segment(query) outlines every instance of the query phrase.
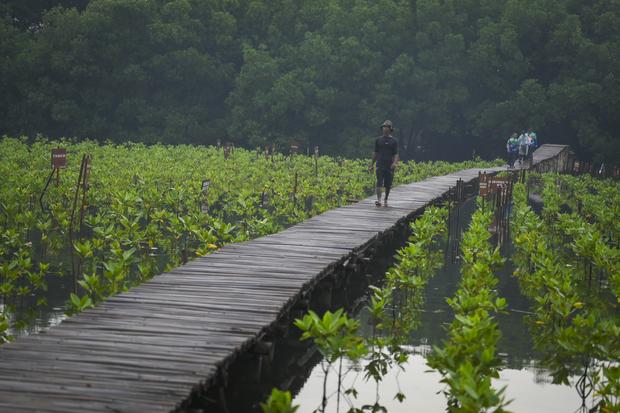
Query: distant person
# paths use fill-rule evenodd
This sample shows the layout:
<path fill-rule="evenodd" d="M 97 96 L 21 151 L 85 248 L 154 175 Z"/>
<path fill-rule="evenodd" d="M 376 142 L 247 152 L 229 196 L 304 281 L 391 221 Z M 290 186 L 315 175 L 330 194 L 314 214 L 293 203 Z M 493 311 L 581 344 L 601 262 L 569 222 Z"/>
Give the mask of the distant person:
<path fill-rule="evenodd" d="M 508 158 L 508 164 L 510 169 L 514 168 L 514 164 L 518 156 L 519 145 L 518 144 L 518 137 L 517 133 L 513 133 L 509 138 L 507 142 L 506 147 Z"/>
<path fill-rule="evenodd" d="M 393 180 L 394 173 L 396 165 L 399 159 L 398 154 L 398 143 L 396 139 L 392 137 L 393 127 L 391 120 L 385 120 L 381 126 L 383 135 L 376 139 L 375 143 L 375 147 L 369 170 L 372 171 L 376 163 L 376 191 L 377 199 L 375 203 L 376 206 L 381 206 L 381 201 L 382 187 L 385 187 L 385 196 L 383 204 L 384 208 L 388 206 L 388 199 Z"/>
<path fill-rule="evenodd" d="M 519 136 L 518 141 L 518 156 L 519 164 L 522 168 L 528 157 L 529 139 L 529 138 L 526 132 L 524 132 Z"/>
<path fill-rule="evenodd" d="M 533 130 L 532 128 L 529 128 L 527 133 L 528 137 L 528 157 L 530 162 L 534 161 L 533 160 L 533 154 L 536 149 L 538 146 L 538 140 L 537 135 Z"/>
<path fill-rule="evenodd" d="M 529 138 L 530 142 L 530 146 L 534 148 L 535 150 L 538 146 L 538 140 L 536 132 L 534 132 L 532 128 L 529 128 L 527 134 Z"/>

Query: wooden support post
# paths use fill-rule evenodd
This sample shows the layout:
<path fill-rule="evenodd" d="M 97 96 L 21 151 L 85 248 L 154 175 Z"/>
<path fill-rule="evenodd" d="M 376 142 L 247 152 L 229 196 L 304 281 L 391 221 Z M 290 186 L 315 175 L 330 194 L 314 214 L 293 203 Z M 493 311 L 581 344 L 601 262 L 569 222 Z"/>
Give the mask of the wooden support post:
<path fill-rule="evenodd" d="M 298 184 L 298 173 L 299 172 L 295 171 L 294 180 L 293 194 L 292 195 L 293 201 L 295 206 L 297 206 L 297 198 L 296 196 Z"/>

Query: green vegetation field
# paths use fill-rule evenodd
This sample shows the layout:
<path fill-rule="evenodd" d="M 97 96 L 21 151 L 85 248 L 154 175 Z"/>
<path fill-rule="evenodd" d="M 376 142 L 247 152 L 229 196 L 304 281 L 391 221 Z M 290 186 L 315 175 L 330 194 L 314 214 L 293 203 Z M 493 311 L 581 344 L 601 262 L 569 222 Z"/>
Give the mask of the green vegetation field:
<path fill-rule="evenodd" d="M 2 302 L 2 330 L 7 338 L 9 323 L 14 331 L 26 327 L 48 303 L 45 292 L 52 277 L 66 277 L 65 284 L 75 285 L 75 293 L 68 302 L 68 312 L 73 313 L 96 304 L 107 297 L 129 288 L 165 270 L 179 265 L 186 259 L 206 254 L 226 243 L 241 241 L 275 232 L 318 213 L 368 196 L 374 185 L 374 175 L 367 171 L 368 160 L 351 160 L 326 157 L 288 156 L 234 148 L 227 160 L 222 150 L 215 147 L 144 145 L 140 144 L 102 145 L 87 141 L 79 143 L 38 141 L 30 144 L 18 139 L 5 138 L 0 141 L 0 240 L 0 295 Z M 400 163 L 396 176 L 396 184 L 413 181 L 469 167 L 491 165 L 486 162 L 447 163 L 443 162 L 415 163 Z M 79 227 L 80 194 L 72 227 L 71 217 L 82 154 L 92 154 L 92 165 L 84 205 L 83 226 Z M 54 178 L 43 196 L 42 191 L 51 171 L 51 148 L 62 147 L 68 149 L 68 168 L 60 171 L 60 185 L 56 186 Z M 208 192 L 201 191 L 203 180 L 210 180 Z"/>

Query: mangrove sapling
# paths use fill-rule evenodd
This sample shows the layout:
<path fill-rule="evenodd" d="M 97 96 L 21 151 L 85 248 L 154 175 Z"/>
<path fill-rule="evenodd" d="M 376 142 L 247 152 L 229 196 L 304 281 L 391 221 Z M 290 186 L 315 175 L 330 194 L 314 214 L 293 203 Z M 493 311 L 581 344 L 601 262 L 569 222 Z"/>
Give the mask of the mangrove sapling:
<path fill-rule="evenodd" d="M 89 308 L 93 307 L 93 303 L 91 299 L 88 295 L 85 295 L 80 298 L 77 294 L 71 293 L 68 307 L 66 311 L 66 315 L 70 316 L 81 312 Z"/>
<path fill-rule="evenodd" d="M 495 288 L 498 281 L 493 272 L 503 261 L 498 248 L 493 248 L 489 242 L 490 236 L 488 229 L 492 219 L 492 213 L 479 208 L 473 215 L 470 227 L 463 236 L 462 247 L 462 278 L 455 296 L 447 300 L 454 311 L 455 317 L 448 330 L 448 338 L 441 347 L 435 346 L 427 361 L 430 367 L 440 372 L 443 377 L 441 381 L 447 385 L 448 412 L 506 412 L 505 408 L 508 403 L 504 397 L 505 388 L 496 391 L 492 386 L 491 379 L 499 377 L 500 362 L 495 352 L 500 335 L 497 324 L 492 315 L 504 310 L 506 306 L 505 299 L 498 297 Z"/>
<path fill-rule="evenodd" d="M 411 234 L 406 245 L 397 252 L 395 265 L 386 272 L 386 286 L 382 288 L 373 287 L 367 310 L 370 316 L 372 331 L 371 337 L 367 339 L 367 345 L 371 350 L 365 369 L 367 380 L 371 378 L 376 382 L 377 392 L 374 405 L 364 405 L 361 410 L 376 411 L 384 409 L 379 402 L 379 383 L 394 366 L 402 370 L 409 357 L 409 353 L 403 346 L 409 342 L 410 335 L 420 324 L 419 312 L 424 303 L 424 288 L 442 264 L 443 253 L 440 247 L 439 236 L 446 231 L 447 210 L 444 208 L 428 207 L 423 215 L 410 224 Z M 402 402 L 406 396 L 399 388 L 394 398 Z"/>
<path fill-rule="evenodd" d="M 260 406 L 263 412 L 264 413 L 295 413 L 299 407 L 292 404 L 292 399 L 291 395 L 289 391 L 281 391 L 275 388 L 274 388 L 266 402 L 261 402 Z"/>
<path fill-rule="evenodd" d="M 296 319 L 294 323 L 302 332 L 301 340 L 312 339 L 323 357 L 321 365 L 324 374 L 322 399 L 321 406 L 319 411 L 324 413 L 327 405 L 327 380 L 329 372 L 335 362 L 344 357 L 355 362 L 365 355 L 367 351 L 362 338 L 357 335 L 360 324 L 357 320 L 348 318 L 343 309 L 339 309 L 334 312 L 326 311 L 322 318 L 311 310 L 301 319 Z M 339 377 L 338 398 L 342 391 L 340 387 L 341 381 Z M 339 368 L 339 376 L 343 373 Z"/>
<path fill-rule="evenodd" d="M 429 206 L 422 216 L 410 224 L 412 233 L 406 245 L 397 252 L 395 265 L 386 272 L 386 286 L 382 288 L 373 287 L 367 310 L 370 316 L 372 335 L 367 340 L 367 347 L 371 349 L 368 362 L 364 367 L 367 380 L 372 378 L 376 383 L 377 392 L 374 405 L 364 405 L 361 409 L 375 411 L 383 408 L 379 403 L 379 383 L 394 365 L 401 369 L 408 360 L 408 353 L 402 346 L 408 342 L 411 332 L 419 326 L 419 312 L 424 302 L 423 291 L 428 281 L 441 265 L 443 254 L 439 247 L 438 237 L 446 230 L 447 210 Z M 395 397 L 400 401 L 404 400 L 405 394 L 399 389 Z"/>
<path fill-rule="evenodd" d="M 375 382 L 375 401 L 373 405 L 363 405 L 361 411 L 387 411 L 379 402 L 380 397 L 379 392 L 379 384 L 383 378 L 388 372 L 392 366 L 392 356 L 389 350 L 389 339 L 386 334 L 381 334 L 382 330 L 386 328 L 385 323 L 385 317 L 386 309 L 392 298 L 392 289 L 388 287 L 382 289 L 375 287 L 371 287 L 372 292 L 370 300 L 367 308 L 370 316 L 371 330 L 372 332 L 370 337 L 366 339 L 366 344 L 369 350 L 368 361 L 364 367 L 366 380 L 372 378 Z"/>

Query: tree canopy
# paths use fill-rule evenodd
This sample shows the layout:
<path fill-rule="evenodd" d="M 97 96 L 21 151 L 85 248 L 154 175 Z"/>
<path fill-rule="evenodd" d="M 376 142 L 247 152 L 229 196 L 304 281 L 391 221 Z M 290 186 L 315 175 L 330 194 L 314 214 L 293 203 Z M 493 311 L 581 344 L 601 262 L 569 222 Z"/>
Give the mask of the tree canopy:
<path fill-rule="evenodd" d="M 62 136 L 150 142 L 214 144 L 218 139 L 250 147 L 266 144 L 320 146 L 322 152 L 351 156 L 367 156 L 383 119 L 393 120 L 404 157 L 458 159 L 477 154 L 492 156 L 503 154 L 505 139 L 514 131 L 535 128 L 542 143 L 570 143 L 582 156 L 609 162 L 620 160 L 620 117 L 615 115 L 620 103 L 620 0 L 131 0 L 49 1 L 6 1 L 0 8 L 0 134 Z"/>

